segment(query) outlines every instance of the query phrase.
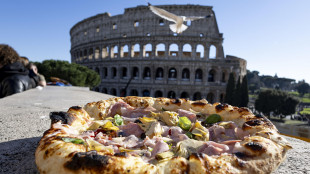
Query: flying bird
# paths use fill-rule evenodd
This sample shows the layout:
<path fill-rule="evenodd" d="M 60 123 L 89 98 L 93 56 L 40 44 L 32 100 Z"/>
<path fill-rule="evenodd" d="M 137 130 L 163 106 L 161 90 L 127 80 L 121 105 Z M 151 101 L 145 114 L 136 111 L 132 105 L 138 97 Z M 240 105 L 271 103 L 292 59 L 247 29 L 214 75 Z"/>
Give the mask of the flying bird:
<path fill-rule="evenodd" d="M 166 19 L 167 20 L 176 23 L 174 24 L 170 24 L 169 26 L 172 31 L 179 34 L 186 30 L 189 27 L 185 25 L 182 23 L 185 21 L 192 21 L 200 19 L 212 17 L 214 15 L 212 14 L 205 16 L 193 16 L 189 17 L 183 16 L 178 16 L 174 14 L 160 8 L 155 7 L 148 3 L 148 7 L 149 7 L 151 11 L 162 18 Z"/>

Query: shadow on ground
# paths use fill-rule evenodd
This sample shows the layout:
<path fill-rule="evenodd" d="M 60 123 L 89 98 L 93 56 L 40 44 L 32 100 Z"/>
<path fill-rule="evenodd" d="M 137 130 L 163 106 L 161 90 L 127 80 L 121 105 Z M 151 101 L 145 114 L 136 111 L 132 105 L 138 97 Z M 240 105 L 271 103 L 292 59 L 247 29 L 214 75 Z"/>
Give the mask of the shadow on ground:
<path fill-rule="evenodd" d="M 21 174 L 19 173 L 32 174 L 37 174 L 38 172 L 35 163 L 35 150 L 41 137 L 33 137 L 35 138 L 31 138 L 21 139 L 5 142 L 0 143 L 0 173 Z"/>

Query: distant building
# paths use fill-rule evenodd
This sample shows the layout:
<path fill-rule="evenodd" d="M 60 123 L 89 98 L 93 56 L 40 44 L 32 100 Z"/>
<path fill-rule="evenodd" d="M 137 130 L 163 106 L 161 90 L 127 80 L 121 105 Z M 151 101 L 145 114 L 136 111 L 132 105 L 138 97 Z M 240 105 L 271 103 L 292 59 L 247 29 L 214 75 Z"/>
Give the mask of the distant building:
<path fill-rule="evenodd" d="M 210 102 L 214 102 L 223 101 L 229 74 L 234 73 L 236 80 L 240 76 L 246 75 L 246 60 L 232 56 L 225 56 L 222 45 L 223 41 L 223 34 L 219 32 L 215 16 L 200 20 L 184 23 L 190 27 L 181 34 L 177 35 L 168 28 L 171 22 L 161 19 L 150 11 L 147 6 L 136 6 L 138 7 L 125 9 L 124 14 L 113 16 L 107 13 L 100 14 L 90 17 L 79 22 L 72 27 L 70 31 L 71 39 L 71 61 L 88 67 L 98 72 L 101 77 L 101 84 L 93 90 L 118 96 L 125 95 L 179 98 L 189 98 L 195 100 L 205 98 Z M 163 5 L 158 7 L 165 9 L 178 15 L 193 16 L 203 16 L 215 13 L 211 6 L 189 5 Z"/>

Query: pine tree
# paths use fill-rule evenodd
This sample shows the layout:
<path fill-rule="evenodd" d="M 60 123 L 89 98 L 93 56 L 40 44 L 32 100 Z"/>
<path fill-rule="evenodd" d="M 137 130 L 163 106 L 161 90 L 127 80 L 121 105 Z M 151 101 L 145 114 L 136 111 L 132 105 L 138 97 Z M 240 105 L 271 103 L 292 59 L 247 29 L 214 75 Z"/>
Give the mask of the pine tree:
<path fill-rule="evenodd" d="M 233 95 L 232 104 L 233 106 L 237 106 L 239 107 L 241 103 L 242 98 L 241 94 L 242 90 L 241 92 L 241 87 L 240 76 L 239 76 L 236 87 L 235 87 Z"/>
<path fill-rule="evenodd" d="M 243 78 L 241 86 L 241 95 L 240 93 L 241 97 L 241 102 L 239 106 L 242 107 L 247 107 L 249 101 L 248 88 L 248 83 L 246 74 Z"/>
<path fill-rule="evenodd" d="M 226 88 L 226 93 L 224 101 L 225 103 L 232 104 L 233 100 L 233 95 L 235 88 L 235 81 L 233 73 L 230 73 L 228 81 Z"/>

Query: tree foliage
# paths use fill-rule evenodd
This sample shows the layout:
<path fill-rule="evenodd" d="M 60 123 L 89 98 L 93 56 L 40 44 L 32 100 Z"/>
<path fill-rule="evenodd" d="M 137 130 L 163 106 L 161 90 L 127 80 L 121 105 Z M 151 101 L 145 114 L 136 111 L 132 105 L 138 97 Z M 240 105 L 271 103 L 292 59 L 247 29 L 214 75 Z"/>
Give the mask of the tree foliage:
<path fill-rule="evenodd" d="M 277 90 L 265 90 L 260 92 L 256 101 L 255 102 L 255 109 L 262 113 L 269 116 L 271 112 L 272 112 L 277 115 L 287 115 L 294 114 L 296 111 L 296 107 L 299 102 L 299 100 L 294 97 L 283 91 Z"/>
<path fill-rule="evenodd" d="M 75 86 L 82 86 L 93 87 L 99 85 L 100 81 L 100 77 L 99 74 L 85 66 L 79 65 L 74 63 L 70 63 L 66 61 L 56 60 L 46 60 L 41 63 L 38 62 L 34 63 L 37 65 L 39 73 L 40 73 L 46 77 L 47 81 L 52 77 L 57 77 L 65 80 Z"/>
<path fill-rule="evenodd" d="M 237 106 L 242 107 L 247 107 L 249 101 L 248 86 L 247 76 L 244 76 L 242 82 L 240 89 L 241 93 L 240 91 L 241 100 L 239 105 Z"/>
<path fill-rule="evenodd" d="M 300 94 L 302 97 L 306 92 L 307 94 L 310 90 L 310 85 L 304 81 L 300 81 L 302 82 L 299 82 L 295 88 Z"/>
<path fill-rule="evenodd" d="M 233 102 L 233 98 L 235 87 L 235 79 L 233 73 L 230 73 L 228 81 L 226 88 L 226 93 L 224 101 L 225 103 L 232 104 Z"/>
<path fill-rule="evenodd" d="M 248 92 L 248 87 L 247 76 L 244 76 L 241 83 L 240 77 L 238 78 L 237 85 L 235 85 L 235 82 L 233 74 L 231 73 L 229 77 L 228 83 L 226 89 L 226 93 L 224 102 L 230 104 L 234 106 L 243 107 L 247 107 L 249 99 Z"/>

